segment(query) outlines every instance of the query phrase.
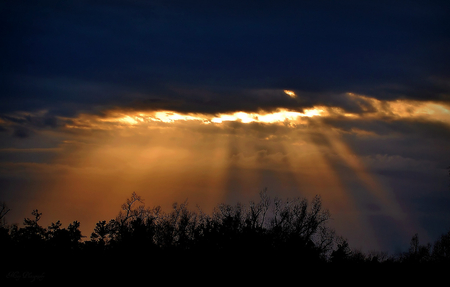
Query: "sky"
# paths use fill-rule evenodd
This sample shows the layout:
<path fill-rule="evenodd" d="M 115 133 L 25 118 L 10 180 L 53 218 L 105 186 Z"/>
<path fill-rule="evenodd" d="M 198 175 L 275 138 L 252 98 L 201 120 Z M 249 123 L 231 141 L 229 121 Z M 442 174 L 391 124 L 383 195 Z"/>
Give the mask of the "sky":
<path fill-rule="evenodd" d="M 450 229 L 450 181 L 447 168 L 450 164 L 450 1 L 204 1 L 84 0 L 48 1 L 5 0 L 0 2 L 0 197 L 11 209 L 7 219 L 9 223 L 20 223 L 36 208 L 43 212 L 42 221 L 47 224 L 60 220 L 65 226 L 74 220 L 80 221 L 83 235 L 89 236 L 98 221 L 114 218 L 125 200 L 134 192 L 142 196 L 148 206 L 170 207 L 172 203 L 188 201 L 190 207 L 210 211 L 219 203 L 246 203 L 257 198 L 259 192 L 266 187 L 270 196 L 284 198 L 321 196 L 324 205 L 331 213 L 331 225 L 353 248 L 394 252 L 405 251 L 412 236 L 417 232 L 422 243 L 431 242 Z"/>

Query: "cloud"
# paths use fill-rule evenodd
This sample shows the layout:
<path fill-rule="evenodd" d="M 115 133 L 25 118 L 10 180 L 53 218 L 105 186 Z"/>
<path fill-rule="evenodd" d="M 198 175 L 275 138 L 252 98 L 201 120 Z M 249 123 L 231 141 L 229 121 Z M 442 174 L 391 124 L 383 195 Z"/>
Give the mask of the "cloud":
<path fill-rule="evenodd" d="M 232 1 L 225 4 L 194 1 L 187 5 L 177 1 L 134 1 L 129 3 L 115 2 L 68 1 L 60 5 L 40 1 L 39 5 L 31 3 L 17 3 L 8 1 L 2 10 L 3 27 L 7 32 L 1 50 L 5 60 L 0 71 L 4 80 L 0 85 L 2 97 L 10 103 L 2 106 L 2 112 L 48 110 L 58 115 L 71 115 L 88 110 L 95 111 L 112 106 L 198 112 L 250 111 L 259 108 L 270 110 L 279 107 L 299 109 L 321 103 L 338 103 L 346 92 L 360 93 L 381 99 L 414 98 L 420 100 L 449 100 L 449 88 L 446 82 L 450 75 L 448 52 L 448 3 L 444 1 L 421 3 L 399 2 L 395 5 L 363 3 L 353 1 L 337 4 L 326 1 L 314 3 L 280 3 L 262 2 L 258 5 Z M 277 92 L 265 93 L 261 91 L 279 91 L 284 89 L 291 90 L 300 95 L 298 101 L 277 96 Z"/>

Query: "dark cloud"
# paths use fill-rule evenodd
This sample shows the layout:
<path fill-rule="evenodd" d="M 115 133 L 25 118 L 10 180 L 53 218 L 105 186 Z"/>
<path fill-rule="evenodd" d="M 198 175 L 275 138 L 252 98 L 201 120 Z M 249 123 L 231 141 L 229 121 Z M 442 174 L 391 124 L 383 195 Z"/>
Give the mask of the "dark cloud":
<path fill-rule="evenodd" d="M 0 119 L 11 124 L 24 125 L 39 128 L 55 128 L 60 125 L 57 117 L 47 113 L 36 114 L 24 113 L 22 114 L 4 115 L 0 116 Z"/>
<path fill-rule="evenodd" d="M 351 121 L 347 119 L 328 119 L 324 121 L 334 128 L 338 128 L 344 131 L 343 137 L 354 152 L 361 156 L 378 154 L 399 155 L 409 158 L 433 160 L 444 166 L 446 161 L 450 158 L 450 152 L 448 148 L 448 140 L 450 137 L 450 129 L 448 125 L 440 122 L 433 122 L 417 120 L 398 120 L 394 121 L 370 120 L 356 120 Z"/>
<path fill-rule="evenodd" d="M 22 138 L 28 137 L 32 132 L 34 130 L 51 129 L 55 129 L 63 126 L 65 122 L 53 115 L 46 112 L 39 114 L 23 113 L 19 113 L 8 115 L 0 115 L 1 126 L 4 131 L 8 130 L 8 126 L 9 127 L 14 129 L 14 136 Z"/>
<path fill-rule="evenodd" d="M 449 86 L 444 84 L 449 77 L 450 57 L 446 50 L 450 43 L 449 5 L 447 1 L 399 1 L 394 4 L 390 2 L 330 1 L 298 2 L 284 1 L 228 1 L 221 3 L 206 1 L 89 1 L 66 1 L 59 3 L 52 1 L 3 1 L 1 10 L 2 42 L 1 48 L 2 61 L 0 90 L 7 105 L 2 105 L 1 111 L 49 109 L 58 114 L 73 114 L 80 110 L 92 110 L 96 107 L 124 106 L 200 111 L 251 110 L 258 106 L 269 109 L 275 106 L 302 107 L 305 103 L 279 98 L 270 99 L 257 97 L 252 91 L 278 89 L 292 89 L 301 92 L 306 103 L 333 101 L 336 95 L 351 91 L 382 98 L 406 97 L 448 100 Z"/>
<path fill-rule="evenodd" d="M 14 137 L 23 138 L 27 138 L 30 136 L 31 132 L 32 131 L 24 127 L 20 127 L 20 126 L 14 129 L 13 135 Z"/>

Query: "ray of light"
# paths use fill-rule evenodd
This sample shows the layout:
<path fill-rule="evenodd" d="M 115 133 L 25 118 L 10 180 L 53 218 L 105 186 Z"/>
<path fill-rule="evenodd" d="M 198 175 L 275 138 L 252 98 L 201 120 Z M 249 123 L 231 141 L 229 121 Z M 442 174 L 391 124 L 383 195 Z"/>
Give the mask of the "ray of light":
<path fill-rule="evenodd" d="M 279 108 L 272 112 L 246 112 L 240 111 L 216 114 L 182 113 L 171 111 L 128 111 L 116 110 L 106 111 L 103 117 L 98 116 L 83 114 L 73 119 L 66 119 L 66 128 L 89 129 L 101 129 L 110 130 L 116 128 L 134 127 L 142 125 L 150 126 L 160 123 L 172 123 L 179 122 L 194 121 L 205 124 L 221 124 L 227 122 L 256 123 L 277 124 L 286 124 L 292 127 L 308 124 L 308 120 L 316 118 L 339 117 L 343 117 L 353 119 L 390 119 L 394 120 L 407 119 L 419 119 L 443 122 L 450 125 L 450 107 L 444 104 L 435 102 L 421 102 L 409 100 L 382 101 L 377 99 L 351 93 L 346 95 L 361 107 L 362 112 L 349 112 L 339 107 L 327 106 L 316 106 L 305 109 L 301 112 L 290 110 L 283 108 Z"/>
<path fill-rule="evenodd" d="M 385 214 L 391 216 L 397 221 L 402 223 L 401 226 L 403 234 L 408 235 L 412 234 L 414 230 L 412 224 L 408 219 L 400 206 L 393 196 L 367 169 L 360 159 L 340 137 L 335 131 L 331 131 L 326 134 L 333 149 L 337 154 L 351 169 L 358 179 L 362 182 L 366 189 L 366 190 L 370 192 L 370 196 L 378 200 L 379 206 L 383 208 Z"/>
<path fill-rule="evenodd" d="M 308 148 L 308 154 L 311 155 L 311 160 L 314 164 L 313 168 L 307 166 L 308 171 L 302 180 L 311 181 L 311 186 L 317 188 L 324 199 L 325 204 L 330 207 L 331 214 L 339 214 L 339 219 L 334 221 L 335 226 L 340 230 L 345 232 L 352 233 L 351 229 L 358 228 L 361 232 L 357 233 L 359 238 L 357 242 L 366 242 L 373 246 L 378 244 L 375 239 L 374 232 L 365 216 L 361 216 L 362 212 L 361 207 L 357 201 L 352 195 L 346 185 L 338 167 L 334 164 L 331 156 L 334 152 L 332 144 L 326 134 L 328 130 L 321 128 L 316 128 L 314 132 L 308 132 L 304 134 L 311 143 Z M 298 163 L 303 164 L 303 161 Z"/>
<path fill-rule="evenodd" d="M 364 199 L 374 199 L 382 207 L 382 212 L 402 222 L 406 233 L 411 234 L 410 227 L 400 206 L 393 196 L 366 167 L 361 159 L 342 138 L 343 132 L 363 136 L 377 136 L 376 131 L 362 130 L 352 126 L 347 132 L 327 126 L 325 119 L 368 120 L 379 120 L 392 121 L 399 120 L 438 121 L 450 125 L 450 107 L 436 102 L 418 102 L 406 100 L 384 101 L 356 94 L 348 94 L 349 98 L 362 107 L 359 112 L 350 112 L 338 107 L 315 106 L 300 112 L 281 108 L 272 111 L 246 112 L 240 111 L 218 114 L 185 113 L 170 111 L 150 111 L 110 110 L 101 115 L 80 114 L 77 118 L 61 118 L 65 124 L 65 131 L 69 130 L 74 136 L 66 140 L 54 151 L 61 155 L 54 163 L 59 165 L 57 169 L 65 171 L 52 182 L 53 193 L 47 193 L 45 199 L 55 202 L 62 197 L 60 190 L 69 189 L 63 197 L 67 202 L 78 203 L 90 201 L 100 205 L 103 200 L 109 201 L 104 206 L 120 205 L 125 191 L 148 192 L 142 196 L 154 202 L 172 203 L 172 199 L 183 200 L 188 198 L 201 201 L 201 206 L 213 206 L 219 202 L 253 194 L 263 188 L 262 183 L 272 183 L 284 191 L 298 189 L 302 195 L 322 194 L 327 206 L 336 211 L 352 224 L 369 229 L 368 220 L 359 215 L 368 213 L 352 192 L 351 179 L 344 177 L 351 173 L 363 187 Z M 336 157 L 351 171 L 342 171 L 336 163 Z M 370 231 L 365 231 L 365 240 L 371 240 Z M 314 141 L 313 133 L 322 138 Z M 234 195 L 229 191 L 234 188 L 238 191 Z M 0 124 L 11 124 L 7 119 Z M 40 166 L 51 171 L 50 167 Z"/>

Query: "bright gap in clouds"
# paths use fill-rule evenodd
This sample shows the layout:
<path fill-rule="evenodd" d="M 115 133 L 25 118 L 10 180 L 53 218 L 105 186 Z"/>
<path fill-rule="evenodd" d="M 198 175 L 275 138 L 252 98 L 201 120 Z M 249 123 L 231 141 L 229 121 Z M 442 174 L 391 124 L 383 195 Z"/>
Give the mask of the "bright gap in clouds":
<path fill-rule="evenodd" d="M 89 115 L 82 115 L 78 120 L 81 122 L 90 119 L 99 123 L 115 123 L 121 125 L 126 125 L 133 126 L 143 124 L 148 124 L 155 122 L 172 123 L 178 121 L 198 121 L 207 124 L 217 124 L 225 122 L 231 122 L 235 121 L 243 123 L 251 123 L 255 122 L 260 123 L 304 123 L 301 118 L 306 117 L 314 117 L 323 115 L 325 112 L 325 107 L 315 107 L 310 109 L 306 109 L 302 112 L 291 111 L 286 109 L 278 109 L 274 112 L 268 113 L 264 112 L 256 113 L 241 112 L 227 113 L 223 113 L 215 115 L 201 114 L 183 114 L 172 111 L 164 111 L 148 112 L 140 111 L 136 112 L 130 111 L 110 111 L 106 112 L 107 116 L 103 118 L 99 117 L 95 119 Z M 67 126 L 76 128 L 77 126 L 86 127 L 82 125 L 70 125 Z"/>
<path fill-rule="evenodd" d="M 108 129 L 112 127 L 101 123 L 111 124 L 117 126 L 133 126 L 151 124 L 152 122 L 171 123 L 179 121 L 197 121 L 206 124 L 218 124 L 226 122 L 257 123 L 263 123 L 268 124 L 281 123 L 290 125 L 293 127 L 297 124 L 304 124 L 308 123 L 308 118 L 335 118 L 340 117 L 358 119 L 383 119 L 390 118 L 394 120 L 399 119 L 420 119 L 450 123 L 450 107 L 440 103 L 434 102 L 424 102 L 408 100 L 383 101 L 361 95 L 351 93 L 345 94 L 352 100 L 359 104 L 361 108 L 361 112 L 357 113 L 348 112 L 339 107 L 327 106 L 314 106 L 310 108 L 305 108 L 302 112 L 280 108 L 277 109 L 273 112 L 247 112 L 241 111 L 217 114 L 183 113 L 172 111 L 136 111 L 114 110 L 106 111 L 104 117 L 98 117 L 86 114 L 82 115 L 75 119 L 72 119 L 70 124 L 65 125 L 69 128 L 104 128 Z"/>
<path fill-rule="evenodd" d="M 288 90 L 284 90 L 284 93 L 291 97 L 292 98 L 296 98 L 297 96 L 294 91 Z"/>

